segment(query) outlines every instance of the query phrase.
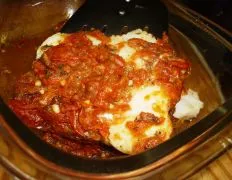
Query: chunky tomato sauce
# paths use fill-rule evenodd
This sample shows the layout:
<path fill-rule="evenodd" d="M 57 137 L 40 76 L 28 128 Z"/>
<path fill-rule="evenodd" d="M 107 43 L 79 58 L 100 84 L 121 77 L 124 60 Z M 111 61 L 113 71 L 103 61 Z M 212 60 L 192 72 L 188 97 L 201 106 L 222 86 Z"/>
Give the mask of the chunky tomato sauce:
<path fill-rule="evenodd" d="M 141 57 L 148 57 L 145 67 L 147 68 L 139 69 L 134 68 L 133 62 L 126 63 L 124 59 L 115 53 L 115 49 L 108 45 L 110 38 L 98 31 L 80 32 L 67 36 L 61 44 L 47 49 L 41 58 L 34 61 L 31 71 L 21 76 L 16 85 L 15 96 L 9 103 L 11 108 L 28 127 L 42 132 L 42 139 L 60 149 L 73 154 L 88 157 L 101 157 L 105 158 L 115 156 L 121 154 L 101 144 L 101 142 L 107 142 L 107 138 L 109 134 L 109 123 L 101 118 L 100 115 L 105 112 L 118 113 L 126 111 L 130 108 L 128 104 L 131 96 L 128 92 L 132 88 L 141 86 L 143 84 L 158 84 L 163 88 L 170 98 L 170 103 L 169 105 L 172 109 L 180 97 L 183 86 L 183 80 L 188 76 L 190 68 L 188 61 L 178 58 L 168 42 L 168 37 L 165 35 L 155 43 L 149 43 L 140 39 L 129 39 L 128 44 L 137 50 L 132 58 Z M 133 122 L 128 123 L 127 126 L 135 135 L 143 132 L 149 124 L 158 124 L 163 122 L 163 120 L 145 113 L 141 113 L 139 117 Z M 163 133 L 155 138 L 148 138 L 142 143 L 136 147 L 136 153 L 144 150 L 163 142 Z M 101 45 L 94 47 L 85 34 L 94 36 L 101 40 Z M 133 87 L 129 84 L 133 80 Z"/>

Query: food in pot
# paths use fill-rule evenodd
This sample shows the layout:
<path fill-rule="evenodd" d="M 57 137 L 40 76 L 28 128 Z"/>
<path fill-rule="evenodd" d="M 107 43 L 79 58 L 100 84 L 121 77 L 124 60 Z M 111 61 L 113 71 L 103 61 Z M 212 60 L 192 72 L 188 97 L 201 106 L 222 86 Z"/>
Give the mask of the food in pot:
<path fill-rule="evenodd" d="M 9 103 L 11 108 L 26 125 L 46 134 L 42 138 L 54 145 L 52 137 L 57 137 L 57 142 L 62 142 L 60 146 L 67 148 L 76 141 L 86 143 L 90 149 L 92 142 L 101 143 L 113 147 L 124 154 L 135 154 L 154 147 L 169 139 L 173 133 L 172 118 L 189 119 L 196 117 L 203 105 L 199 98 L 197 93 L 192 90 L 184 90 L 184 81 L 190 73 L 190 64 L 188 60 L 178 57 L 168 41 L 168 37 L 164 34 L 162 39 L 157 39 L 147 32 L 138 29 L 125 34 L 108 37 L 98 30 L 90 31 L 82 31 L 71 34 L 58 33 L 46 39 L 38 49 L 31 71 L 23 75 L 16 84 L 15 96 Z M 91 157 L 91 152 L 84 151 L 76 154 Z M 93 148 L 98 149 L 92 153 L 98 155 L 102 150 L 95 144 Z M 71 148 L 74 154 L 76 148 Z"/>

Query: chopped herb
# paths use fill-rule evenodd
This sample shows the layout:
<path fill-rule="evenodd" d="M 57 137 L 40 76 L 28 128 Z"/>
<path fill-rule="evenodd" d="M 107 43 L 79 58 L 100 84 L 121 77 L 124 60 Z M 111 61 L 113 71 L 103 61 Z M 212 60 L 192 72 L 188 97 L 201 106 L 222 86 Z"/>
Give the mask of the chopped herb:
<path fill-rule="evenodd" d="M 46 71 L 46 77 L 47 79 L 52 75 L 51 70 L 50 72 L 47 68 Z"/>
<path fill-rule="evenodd" d="M 64 65 L 62 64 L 61 63 L 58 67 L 60 74 L 61 75 L 65 75 L 66 73 L 64 70 Z"/>

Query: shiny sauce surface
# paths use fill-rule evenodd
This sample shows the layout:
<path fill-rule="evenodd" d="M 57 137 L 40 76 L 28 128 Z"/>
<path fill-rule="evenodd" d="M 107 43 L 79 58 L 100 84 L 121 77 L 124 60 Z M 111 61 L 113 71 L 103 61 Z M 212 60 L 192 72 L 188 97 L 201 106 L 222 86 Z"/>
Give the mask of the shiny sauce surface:
<path fill-rule="evenodd" d="M 92 47 L 90 42 L 86 37 L 84 32 L 76 33 L 65 39 L 64 43 L 51 48 L 46 51 L 42 60 L 35 60 L 31 57 L 27 57 L 33 62 L 32 71 L 26 73 L 18 79 L 16 86 L 15 97 L 9 104 L 26 125 L 33 129 L 42 130 L 39 134 L 43 140 L 56 147 L 71 154 L 89 157 L 101 157 L 106 158 L 121 154 L 117 151 L 99 143 L 108 133 L 108 124 L 99 120 L 98 115 L 104 112 L 119 112 L 129 109 L 127 102 L 130 98 L 128 91 L 128 84 L 129 80 L 133 80 L 133 86 L 139 86 L 147 81 L 151 82 L 150 72 L 155 70 L 148 69 L 140 69 L 126 68 L 125 62 L 121 57 L 109 52 L 114 50 L 109 47 L 104 45 L 110 42 L 108 38 L 98 31 L 88 32 L 100 38 L 103 44 L 99 47 Z M 188 62 L 178 58 L 167 63 L 166 59 L 173 57 L 175 53 L 169 44 L 167 36 L 165 36 L 155 44 L 157 45 L 150 45 L 143 41 L 136 39 L 128 40 L 131 46 L 137 48 L 141 46 L 147 46 L 147 51 L 138 52 L 144 56 L 155 56 L 165 60 L 160 62 L 155 68 L 156 76 L 155 81 L 164 87 L 172 100 L 170 106 L 174 106 L 179 99 L 183 86 L 182 80 L 187 77 L 189 72 L 189 66 Z M 138 119 L 139 123 L 135 124 L 131 123 L 127 125 L 132 131 L 136 128 L 142 130 L 149 122 L 144 120 L 150 117 L 143 115 Z M 53 114 L 52 105 L 59 105 L 59 113 Z M 95 141 L 84 140 L 86 129 L 89 133 L 90 139 Z M 36 41 L 27 41 L 22 45 L 15 48 L 20 48 Z M 35 85 L 35 81 L 41 81 L 44 87 Z M 124 103 L 118 105 L 113 103 L 123 99 Z M 165 50 L 166 56 L 159 57 Z M 162 122 L 162 119 L 157 119 L 155 123 Z M 159 137 L 154 143 L 160 144 Z M 93 111 L 90 106 L 95 107 Z M 129 66 L 133 67 L 133 63 Z M 114 107 L 112 111 L 112 103 Z"/>

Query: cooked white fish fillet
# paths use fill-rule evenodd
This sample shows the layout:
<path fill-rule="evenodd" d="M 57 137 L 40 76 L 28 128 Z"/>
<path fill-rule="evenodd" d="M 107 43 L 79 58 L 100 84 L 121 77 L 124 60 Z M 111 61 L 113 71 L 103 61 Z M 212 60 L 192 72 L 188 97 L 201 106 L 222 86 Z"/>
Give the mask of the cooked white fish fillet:
<path fill-rule="evenodd" d="M 132 70 L 138 72 L 137 76 L 139 78 L 146 75 L 139 73 L 149 69 L 149 78 L 143 79 L 144 83 L 139 84 L 134 80 L 129 78 L 128 83 L 128 88 L 127 92 L 130 98 L 127 103 L 129 107 L 129 109 L 122 111 L 114 111 L 117 104 L 112 104 L 109 111 L 105 111 L 97 116 L 99 120 L 108 124 L 108 135 L 102 138 L 104 143 L 112 146 L 124 153 L 129 154 L 137 153 L 155 146 L 170 138 L 173 130 L 171 119 L 170 111 L 181 93 L 182 88 L 181 84 L 177 89 L 176 96 L 172 95 L 175 93 L 175 77 L 178 81 L 178 76 L 174 77 L 169 76 L 169 68 L 181 68 L 175 71 L 179 71 L 183 74 L 187 72 L 188 67 L 181 66 L 175 65 L 182 62 L 185 66 L 185 60 L 179 60 L 174 62 L 173 65 L 169 65 L 172 61 L 171 56 L 176 57 L 169 47 L 160 54 L 156 55 L 155 42 L 160 43 L 161 48 L 165 43 L 158 41 L 153 35 L 139 29 L 138 29 L 123 35 L 115 35 L 111 36 L 109 42 L 105 45 L 109 47 L 113 53 L 118 55 L 124 60 L 126 68 L 128 68 L 128 72 Z M 180 100 L 175 107 L 174 117 L 181 119 L 190 119 L 196 117 L 203 105 L 196 92 L 189 90 L 187 94 L 182 96 Z M 36 57 L 38 59 L 42 58 L 44 53 L 50 48 L 48 47 L 56 46 L 64 42 L 65 38 L 69 36 L 68 34 L 57 33 L 45 40 L 38 49 Z M 86 36 L 91 42 L 94 47 L 101 46 L 103 42 L 99 37 L 88 34 Z M 90 134 L 94 132 L 85 132 L 85 137 L 91 138 Z M 91 107 L 91 102 L 86 99 L 87 104 Z M 162 72 L 162 67 L 167 68 Z M 170 83 L 168 87 L 166 84 Z M 170 91 L 170 85 L 172 89 Z M 55 111 L 58 113 L 61 111 Z"/>
<path fill-rule="evenodd" d="M 185 120 L 190 120 L 193 118 L 197 117 L 197 116 L 202 108 L 203 108 L 204 104 L 199 98 L 198 93 L 190 89 L 187 92 L 187 94 L 182 95 L 180 101 L 176 104 L 175 109 L 175 111 L 173 115 L 175 118 Z"/>

